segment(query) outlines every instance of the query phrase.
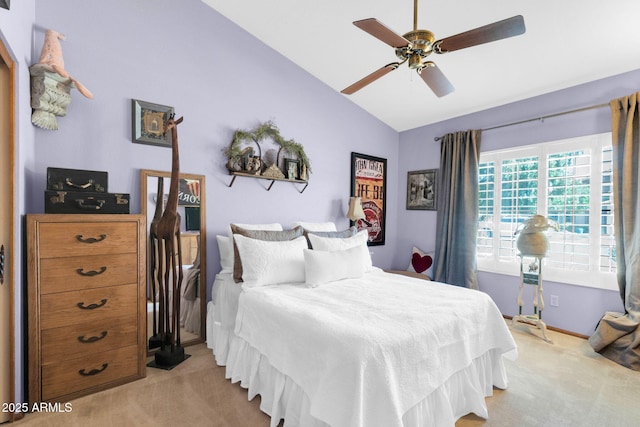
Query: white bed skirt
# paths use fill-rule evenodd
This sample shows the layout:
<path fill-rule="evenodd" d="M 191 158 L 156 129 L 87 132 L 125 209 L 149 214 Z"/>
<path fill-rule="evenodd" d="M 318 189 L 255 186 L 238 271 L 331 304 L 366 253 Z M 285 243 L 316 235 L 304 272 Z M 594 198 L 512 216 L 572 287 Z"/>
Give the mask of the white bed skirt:
<path fill-rule="evenodd" d="M 226 366 L 226 377 L 234 383 L 239 382 L 242 387 L 248 389 L 248 399 L 252 400 L 258 393 L 261 397 L 260 409 L 271 417 L 271 427 L 276 427 L 282 418 L 286 427 L 328 427 L 328 425 L 309 414 L 310 402 L 304 391 L 286 375 L 273 368 L 267 359 L 245 341 L 235 335 L 232 331 L 224 329 L 214 318 L 214 304 L 209 302 L 207 310 L 207 346 L 213 350 L 217 365 Z M 486 419 L 488 415 L 485 398 L 493 395 L 493 386 L 503 389 L 507 387 L 507 378 L 502 355 L 493 350 L 475 359 L 470 366 L 456 373 L 423 400 L 404 414 L 403 423 L 405 427 L 443 426 L 452 427 L 459 418 L 470 413 Z"/>

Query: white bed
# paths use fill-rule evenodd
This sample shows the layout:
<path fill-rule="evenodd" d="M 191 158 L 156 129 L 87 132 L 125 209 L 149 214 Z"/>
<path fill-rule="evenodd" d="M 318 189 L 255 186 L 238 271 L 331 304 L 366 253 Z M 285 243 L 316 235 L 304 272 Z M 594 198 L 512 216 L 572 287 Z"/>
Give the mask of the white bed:
<path fill-rule="evenodd" d="M 218 364 L 226 367 L 226 377 L 248 389 L 249 399 L 261 394 L 261 409 L 272 417 L 271 426 L 277 426 L 281 418 L 287 427 L 453 426 L 456 420 L 471 412 L 483 418 L 488 418 L 485 397 L 492 395 L 493 387 L 507 388 L 507 380 L 502 357 L 516 358 L 515 343 L 498 309 L 488 296 L 481 292 L 384 272 L 372 266 L 357 277 L 332 280 L 313 286 L 301 281 L 251 287 L 235 283 L 231 273 L 222 272 L 216 276 L 213 289 L 215 302 L 209 302 L 207 314 L 207 342 Z"/>

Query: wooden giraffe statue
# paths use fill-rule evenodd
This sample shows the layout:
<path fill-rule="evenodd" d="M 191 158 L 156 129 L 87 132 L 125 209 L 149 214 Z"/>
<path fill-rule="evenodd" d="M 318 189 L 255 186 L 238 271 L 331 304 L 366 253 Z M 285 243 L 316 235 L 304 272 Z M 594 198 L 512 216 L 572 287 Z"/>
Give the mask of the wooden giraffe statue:
<path fill-rule="evenodd" d="M 157 188 L 156 205 L 153 219 L 150 225 L 149 238 L 150 247 L 149 254 L 149 279 L 151 286 L 151 298 L 153 305 L 152 319 L 153 325 L 153 334 L 149 339 L 149 349 L 153 349 L 161 346 L 161 338 L 158 332 L 158 311 L 156 307 L 158 299 L 158 293 L 160 280 L 158 275 L 161 274 L 158 268 L 158 245 L 157 224 L 162 216 L 164 199 L 164 178 L 160 176 L 158 178 Z M 159 319 L 163 319 L 163 314 L 161 314 Z"/>
<path fill-rule="evenodd" d="M 182 122 L 183 118 L 175 120 L 172 114 L 165 126 L 165 134 L 170 131 L 172 139 L 172 164 L 170 188 L 166 206 L 156 226 L 156 230 L 158 245 L 158 272 L 160 308 L 160 325 L 159 332 L 161 339 L 161 349 L 154 354 L 157 365 L 172 366 L 184 361 L 184 350 L 180 343 L 180 330 L 179 326 L 181 285 L 183 277 L 180 235 L 180 216 L 177 211 L 179 186 L 179 160 L 177 126 Z M 171 294 L 167 289 L 171 282 Z M 168 310 L 171 299 L 172 310 Z"/>

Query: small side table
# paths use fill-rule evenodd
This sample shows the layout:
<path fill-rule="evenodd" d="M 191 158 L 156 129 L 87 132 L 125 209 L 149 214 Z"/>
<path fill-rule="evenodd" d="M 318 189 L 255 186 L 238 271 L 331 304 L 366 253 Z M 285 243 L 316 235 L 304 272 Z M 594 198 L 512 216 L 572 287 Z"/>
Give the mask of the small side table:
<path fill-rule="evenodd" d="M 520 254 L 520 283 L 518 296 L 519 314 L 512 318 L 512 324 L 523 323 L 537 327 L 541 330 L 542 338 L 549 343 L 553 342 L 547 337 L 546 330 L 546 325 L 542 320 L 542 313 L 544 306 L 542 276 L 542 256 L 528 256 Z M 523 299 L 524 284 L 535 286 L 533 301 L 533 314 L 523 314 L 524 301 Z"/>

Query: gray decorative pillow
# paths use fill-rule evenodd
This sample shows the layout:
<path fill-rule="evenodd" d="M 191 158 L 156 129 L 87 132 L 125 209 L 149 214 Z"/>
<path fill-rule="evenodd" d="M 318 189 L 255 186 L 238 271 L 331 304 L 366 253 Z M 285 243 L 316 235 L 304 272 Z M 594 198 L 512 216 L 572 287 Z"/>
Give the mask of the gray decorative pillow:
<path fill-rule="evenodd" d="M 292 240 L 303 235 L 303 228 L 299 226 L 292 228 L 294 229 L 280 231 L 270 230 L 251 230 L 245 229 L 234 224 L 230 224 L 232 235 L 238 234 L 250 238 L 265 241 L 287 241 Z M 236 243 L 234 238 L 233 248 L 234 246 L 234 254 L 233 277 L 235 282 L 238 283 L 242 282 L 242 263 Z"/>
<path fill-rule="evenodd" d="M 307 240 L 308 245 L 309 249 L 313 249 L 311 242 L 308 237 L 310 233 L 311 234 L 321 237 L 334 238 L 346 238 L 355 236 L 358 232 L 357 227 L 353 226 L 345 230 L 339 231 L 314 231 L 304 230 L 304 235 Z"/>

